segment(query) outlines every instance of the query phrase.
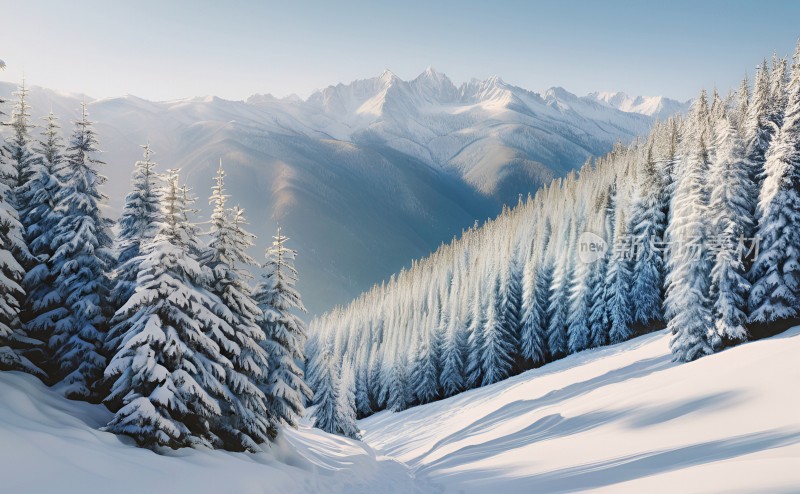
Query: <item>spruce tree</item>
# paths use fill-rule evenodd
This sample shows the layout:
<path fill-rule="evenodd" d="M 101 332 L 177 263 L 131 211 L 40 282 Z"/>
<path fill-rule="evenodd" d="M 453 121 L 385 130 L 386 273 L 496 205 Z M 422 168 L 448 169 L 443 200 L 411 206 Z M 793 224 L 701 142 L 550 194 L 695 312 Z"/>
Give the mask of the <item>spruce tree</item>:
<path fill-rule="evenodd" d="M 513 353 L 514 349 L 511 336 L 499 315 L 498 304 L 500 290 L 498 280 L 491 292 L 483 329 L 483 346 L 481 350 L 482 380 L 483 385 L 493 384 L 502 380 L 509 376 L 513 363 Z"/>
<path fill-rule="evenodd" d="M 648 325 L 663 319 L 662 306 L 662 290 L 664 279 L 664 263 L 660 253 L 654 249 L 656 243 L 663 240 L 666 225 L 664 197 L 663 191 L 664 187 L 657 165 L 654 148 L 655 144 L 651 142 L 647 149 L 642 169 L 639 173 L 639 195 L 633 206 L 631 235 L 636 249 L 633 260 L 631 278 L 632 282 L 631 293 L 636 295 L 636 300 L 633 306 L 633 321 L 639 324 Z"/>
<path fill-rule="evenodd" d="M 25 272 L 22 264 L 29 255 L 24 238 L 24 231 L 16 209 L 12 187 L 16 182 L 17 171 L 5 158 L 4 153 L 0 149 L 0 370 L 21 370 L 42 376 L 42 372 L 24 355 L 23 351 L 38 342 L 28 337 L 24 331 L 20 319 L 20 301 L 25 296 L 21 283 Z"/>
<path fill-rule="evenodd" d="M 64 162 L 63 142 L 56 117 L 51 111 L 45 119 L 46 123 L 42 136 L 34 149 L 41 157 L 41 165 L 28 183 L 21 188 L 21 193 L 26 196 L 25 202 L 32 205 L 27 214 L 26 240 L 33 258 L 23 282 L 27 295 L 23 310 L 26 323 L 30 333 L 45 341 L 54 331 L 54 322 L 52 318 L 43 314 L 53 314 L 61 300 L 59 287 L 56 283 L 57 274 L 51 261 L 57 246 L 53 243 L 54 232 L 62 216 L 56 209 L 56 198 L 62 186 L 55 173 Z"/>
<path fill-rule="evenodd" d="M 745 156 L 744 144 L 734 123 L 726 114 L 716 126 L 717 153 L 715 160 L 711 163 L 709 180 L 711 187 L 709 210 L 711 217 L 711 230 L 710 241 L 714 243 L 716 252 L 712 260 L 710 295 L 714 307 L 713 314 L 716 332 L 710 339 L 712 345 L 716 350 L 725 342 L 745 340 L 747 333 L 745 328 L 748 294 L 751 287 L 746 277 L 744 253 L 736 251 L 740 241 L 752 237 L 754 208 L 754 185 Z"/>
<path fill-rule="evenodd" d="M 783 123 L 768 152 L 765 169 L 765 177 L 758 204 L 758 235 L 760 239 L 759 253 L 751 271 L 752 288 L 749 299 L 750 321 L 754 323 L 763 323 L 796 318 L 800 301 L 800 191 L 800 43 L 794 56 L 788 94 L 788 100 Z"/>
<path fill-rule="evenodd" d="M 107 197 L 98 189 L 107 179 L 97 171 L 103 162 L 97 159 L 97 140 L 84 102 L 81 108 L 81 118 L 76 122 L 64 162 L 55 170 L 62 185 L 55 197 L 55 212 L 61 217 L 55 228 L 52 243 L 55 251 L 49 265 L 56 275 L 55 284 L 59 287 L 60 299 L 51 311 L 41 316 L 54 321 L 54 330 L 48 341 L 50 356 L 48 371 L 66 397 L 77 399 L 96 399 L 93 387 L 101 377 L 106 364 L 102 349 L 106 330 L 108 282 L 106 275 L 113 264 L 112 243 L 109 220 L 104 217 L 100 207 Z"/>
<path fill-rule="evenodd" d="M 481 301 L 479 286 L 476 284 L 475 292 L 471 298 L 470 305 L 470 321 L 467 330 L 468 335 L 467 340 L 467 358 L 465 374 L 466 381 L 465 382 L 466 388 L 469 389 L 480 386 L 482 378 L 482 351 L 484 343 L 483 336 L 483 331 L 485 319 Z"/>
<path fill-rule="evenodd" d="M 442 369 L 439 378 L 439 383 L 445 397 L 454 395 L 463 390 L 465 385 L 465 358 L 467 341 L 466 340 L 466 332 L 459 320 L 457 316 L 452 315 L 448 318 L 445 332 L 442 341 L 441 356 L 442 354 Z"/>
<path fill-rule="evenodd" d="M 284 423 L 295 426 L 302 415 L 306 401 L 312 397 L 312 392 L 305 382 L 303 370 L 297 365 L 304 360 L 304 348 L 306 344 L 306 330 L 303 322 L 295 315 L 295 311 L 305 312 L 305 308 L 295 285 L 298 278 L 294 263 L 296 252 L 286 247 L 287 237 L 282 234 L 279 226 L 270 248 L 266 252 L 265 276 L 254 292 L 254 297 L 262 313 L 259 323 L 266 335 L 265 348 L 269 356 L 269 372 L 266 391 L 269 398 L 270 414 Z"/>
<path fill-rule="evenodd" d="M 319 372 L 317 373 L 318 379 L 315 383 L 315 391 L 312 403 L 314 407 L 315 426 L 324 431 L 335 434 L 341 434 L 341 418 L 339 414 L 340 390 L 338 379 L 339 373 L 334 366 L 331 343 L 325 343 L 321 349 L 316 359 Z"/>
<path fill-rule="evenodd" d="M 707 245 L 707 233 L 705 223 L 708 212 L 707 195 L 705 188 L 709 165 L 706 144 L 708 115 L 704 91 L 694 105 L 690 124 L 689 149 L 679 172 L 673 201 L 671 222 L 668 228 L 668 238 L 671 243 L 669 254 L 666 298 L 665 303 L 669 329 L 673 335 L 670 344 L 674 361 L 691 361 L 713 352 L 709 337 L 713 329 L 711 306 L 709 299 L 710 263 L 705 249 Z"/>
<path fill-rule="evenodd" d="M 339 419 L 339 434 L 349 438 L 357 439 L 361 436 L 357 427 L 356 420 L 355 397 L 355 374 L 351 363 L 345 363 L 341 369 L 338 384 L 339 390 L 338 395 L 337 408 Z"/>
<path fill-rule="evenodd" d="M 224 187 L 224 173 L 220 164 L 209 201 L 213 206 L 209 236 L 209 259 L 204 263 L 209 272 L 207 285 L 211 293 L 223 302 L 212 308 L 218 317 L 228 324 L 212 330 L 219 341 L 221 354 L 233 365 L 226 375 L 226 384 L 236 398 L 222 403 L 223 430 L 229 437 L 226 442 L 247 444 L 247 437 L 256 438 L 256 442 L 263 442 L 265 432 L 272 438 L 278 433 L 274 426 L 282 417 L 274 410 L 274 390 L 268 389 L 269 383 L 270 357 L 264 347 L 266 336 L 259 322 L 263 315 L 252 295 L 248 280 L 252 277 L 245 268 L 257 264 L 245 251 L 253 245 L 253 235 L 244 230 L 245 218 L 241 208 L 225 209 L 227 198 Z"/>
<path fill-rule="evenodd" d="M 123 306 L 133 293 L 141 259 L 142 246 L 154 239 L 163 220 L 163 190 L 162 179 L 156 171 L 156 164 L 151 159 L 153 152 L 149 145 L 142 146 L 144 151 L 143 159 L 135 163 L 131 179 L 131 191 L 127 194 L 118 225 L 119 230 L 116 241 L 117 265 L 114 275 L 114 285 L 111 292 L 111 306 L 116 310 Z M 112 341 L 110 346 L 115 347 L 116 343 Z"/>
<path fill-rule="evenodd" d="M 140 445 L 148 447 L 223 446 L 228 449 L 258 451 L 258 444 L 269 439 L 271 425 L 264 414 L 266 407 L 264 394 L 239 371 L 235 359 L 259 348 L 254 343 L 245 349 L 230 322 L 217 314 L 224 302 L 205 288 L 208 274 L 190 253 L 192 229 L 185 221 L 186 209 L 177 181 L 177 171 L 171 171 L 169 177 L 164 202 L 165 221 L 160 226 L 159 233 L 141 249 L 136 291 L 114 317 L 116 333 L 121 335 L 118 349 L 105 371 L 106 378 L 114 383 L 104 402 L 117 412 L 106 430 L 132 436 Z"/>
<path fill-rule="evenodd" d="M 630 283 L 631 285 L 630 257 L 626 244 L 631 240 L 627 236 L 627 227 L 624 213 L 620 211 L 617 215 L 617 222 L 614 239 L 615 251 L 609 260 L 606 275 L 606 308 L 610 325 L 608 334 L 610 343 L 614 344 L 622 342 L 630 338 L 633 333 L 631 326 L 632 319 Z"/>

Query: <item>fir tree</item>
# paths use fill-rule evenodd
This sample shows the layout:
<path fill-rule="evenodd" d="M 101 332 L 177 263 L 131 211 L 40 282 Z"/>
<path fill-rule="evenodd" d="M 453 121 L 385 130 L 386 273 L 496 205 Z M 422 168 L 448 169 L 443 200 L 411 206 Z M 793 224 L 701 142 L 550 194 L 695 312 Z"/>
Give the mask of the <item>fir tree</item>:
<path fill-rule="evenodd" d="M 712 345 L 716 350 L 725 341 L 740 341 L 746 338 L 746 303 L 750 288 L 746 275 L 743 253 L 737 252 L 739 242 L 752 236 L 754 208 L 752 201 L 754 185 L 745 158 L 744 144 L 734 123 L 724 114 L 721 121 L 717 123 L 716 143 L 717 157 L 711 165 L 709 181 L 712 185 L 709 208 L 712 217 L 710 241 L 716 246 L 717 252 L 713 259 L 711 274 L 710 296 L 714 307 L 713 314 L 716 332 L 710 339 Z"/>
<path fill-rule="evenodd" d="M 340 388 L 338 381 L 338 373 L 334 366 L 331 344 L 327 343 L 321 350 L 317 359 L 319 372 L 317 373 L 318 379 L 315 384 L 315 391 L 312 403 L 315 407 L 314 415 L 315 419 L 315 426 L 324 431 L 335 434 L 340 434 L 342 430 L 340 424 L 342 419 L 339 414 Z"/>
<path fill-rule="evenodd" d="M 303 413 L 305 402 L 312 397 L 312 393 L 304 380 L 304 374 L 298 363 L 304 360 L 303 350 L 306 343 L 306 331 L 303 322 L 295 315 L 294 311 L 305 312 L 305 308 L 295 286 L 298 278 L 294 263 L 296 252 L 286 247 L 287 237 L 283 236 L 279 225 L 277 233 L 273 239 L 273 243 L 266 253 L 265 274 L 262 283 L 255 288 L 254 297 L 262 313 L 259 323 L 266 334 L 265 348 L 270 356 L 267 393 L 269 397 L 270 413 L 284 423 L 295 426 Z"/>
<path fill-rule="evenodd" d="M 632 228 L 632 240 L 637 248 L 634 256 L 631 277 L 632 282 L 631 293 L 636 294 L 636 302 L 633 306 L 633 322 L 645 325 L 662 320 L 662 288 L 664 280 L 664 263 L 660 253 L 654 249 L 655 244 L 663 240 L 666 225 L 664 195 L 662 191 L 664 187 L 657 165 L 653 142 L 648 147 L 643 167 L 640 173 L 639 196 L 633 207 Z"/>
<path fill-rule="evenodd" d="M 440 369 L 438 360 L 439 346 L 435 331 L 433 333 L 422 330 L 420 334 L 417 345 L 415 355 L 415 360 L 411 376 L 415 397 L 422 404 L 431 402 L 439 398 L 440 394 L 438 379 L 440 373 Z"/>
<path fill-rule="evenodd" d="M 149 145 L 141 146 L 144 150 L 143 160 L 137 161 L 131 179 L 131 190 L 126 197 L 122 214 L 118 222 L 119 232 L 117 238 L 117 267 L 115 271 L 114 284 L 111 294 L 111 306 L 117 309 L 123 306 L 133 293 L 139 269 L 138 263 L 141 259 L 142 245 L 146 244 L 154 238 L 163 220 L 162 195 L 162 180 L 155 170 L 157 165 L 151 159 L 153 152 Z M 113 349 L 116 343 L 111 342 Z"/>
<path fill-rule="evenodd" d="M 214 313 L 228 324 L 214 330 L 215 338 L 220 340 L 220 351 L 233 367 L 226 373 L 226 384 L 236 398 L 222 404 L 223 428 L 231 437 L 227 441 L 236 445 L 242 431 L 245 445 L 248 437 L 257 438 L 257 442 L 263 442 L 265 431 L 272 438 L 277 432 L 270 420 L 277 421 L 284 418 L 274 410 L 275 390 L 270 388 L 265 395 L 264 388 L 268 386 L 269 356 L 262 346 L 267 339 L 259 321 L 264 315 L 252 295 L 248 280 L 252 277 L 245 268 L 257 264 L 245 251 L 252 246 L 254 236 L 242 228 L 246 223 L 242 209 L 236 208 L 232 211 L 225 208 L 227 199 L 224 188 L 224 173 L 220 165 L 209 202 L 213 205 L 209 235 L 209 258 L 204 266 L 209 269 L 208 289 L 223 302 L 213 307 Z"/>
<path fill-rule="evenodd" d="M 56 283 L 57 274 L 53 269 L 51 260 L 57 248 L 53 241 L 54 232 L 62 216 L 56 209 L 56 198 L 62 186 L 55 174 L 64 161 L 62 140 L 56 118 L 51 111 L 45 119 L 47 123 L 35 150 L 42 158 L 41 165 L 28 183 L 21 188 L 21 193 L 27 196 L 25 202 L 32 205 L 27 216 L 28 224 L 25 237 L 33 258 L 23 281 L 27 296 L 24 306 L 24 317 L 30 332 L 38 338 L 47 339 L 55 330 L 53 318 L 42 314 L 54 315 L 61 298 L 59 287 Z"/>
<path fill-rule="evenodd" d="M 105 401 L 116 413 L 106 430 L 132 436 L 140 445 L 149 447 L 224 446 L 228 449 L 258 451 L 258 444 L 269 439 L 270 425 L 263 413 L 266 409 L 265 395 L 237 370 L 236 364 L 226 354 L 239 357 L 256 352 L 257 344 L 242 349 L 242 339 L 235 339 L 236 331 L 227 320 L 216 315 L 223 302 L 205 288 L 207 273 L 190 253 L 191 229 L 184 220 L 186 207 L 177 184 L 177 172 L 171 171 L 165 196 L 165 220 L 155 238 L 143 246 L 136 291 L 115 316 L 117 334 L 122 335 L 118 350 L 105 371 L 106 377 L 114 383 Z"/>
<path fill-rule="evenodd" d="M 464 374 L 465 368 L 464 356 L 466 353 L 466 333 L 457 316 L 452 316 L 447 320 L 446 330 L 442 342 L 442 347 L 441 351 L 442 359 L 442 369 L 439 378 L 439 382 L 444 396 L 451 396 L 463 390 L 465 385 L 465 378 Z"/>
<path fill-rule="evenodd" d="M 610 325 L 608 334 L 610 343 L 614 344 L 622 342 L 630 338 L 633 332 L 630 325 L 632 321 L 630 291 L 631 276 L 630 267 L 630 259 L 628 247 L 630 240 L 627 236 L 627 232 L 624 213 L 620 212 L 617 216 L 617 224 L 615 230 L 615 252 L 609 260 L 606 276 L 606 308 Z"/>
<path fill-rule="evenodd" d="M 497 283 L 491 293 L 486 315 L 486 319 L 483 328 L 483 345 L 481 349 L 482 381 L 484 385 L 492 384 L 508 377 L 513 363 L 513 348 L 512 339 L 499 316 L 497 307 L 498 301 L 499 287 Z"/>
<path fill-rule="evenodd" d="M 350 438 L 357 439 L 361 436 L 356 424 L 355 397 L 355 377 L 353 368 L 351 364 L 345 363 L 342 367 L 338 382 L 339 389 L 338 394 L 337 408 L 339 420 L 338 429 L 339 434 Z"/>
<path fill-rule="evenodd" d="M 758 235 L 760 239 L 759 253 L 751 271 L 752 288 L 749 299 L 750 321 L 756 323 L 766 323 L 778 320 L 796 318 L 800 301 L 800 224 L 800 97 L 800 43 L 793 59 L 791 78 L 788 90 L 788 100 L 783 124 L 775 138 L 767 156 L 764 181 L 758 204 Z"/>
<path fill-rule="evenodd" d="M 470 321 L 467 331 L 468 332 L 467 345 L 466 383 L 467 390 L 481 385 L 482 371 L 482 349 L 484 344 L 483 335 L 483 329 L 485 321 L 480 295 L 480 291 L 476 285 L 475 293 L 471 299 L 470 316 Z"/>
<path fill-rule="evenodd" d="M 670 344 L 674 361 L 691 361 L 713 352 L 709 339 L 713 326 L 709 297 L 709 284 L 710 264 L 704 251 L 707 238 L 705 219 L 707 212 L 707 193 L 704 187 L 709 167 L 706 145 L 707 133 L 706 123 L 708 116 L 704 92 L 694 105 L 691 123 L 690 148 L 681 167 L 673 200 L 672 219 L 668 229 L 668 238 L 672 244 L 669 254 L 666 300 L 666 315 L 669 329 L 673 336 Z"/>
<path fill-rule="evenodd" d="M 53 243 L 55 251 L 50 262 L 60 291 L 60 299 L 53 310 L 41 316 L 54 321 L 54 330 L 47 343 L 51 354 L 49 374 L 60 384 L 61 390 L 67 397 L 77 399 L 98 399 L 92 388 L 101 377 L 106 364 L 102 347 L 105 336 L 106 315 L 105 310 L 108 288 L 106 273 L 113 264 L 109 221 L 103 215 L 99 207 L 106 198 L 98 189 L 106 180 L 97 170 L 103 163 L 94 157 L 97 152 L 97 140 L 84 103 L 67 151 L 66 159 L 56 171 L 62 186 L 55 197 L 55 211 L 61 217 L 54 230 Z"/>
<path fill-rule="evenodd" d="M 27 254 L 27 247 L 24 240 L 23 229 L 14 205 L 12 186 L 16 181 L 16 169 L 6 161 L 2 152 L 0 152 L 0 370 L 21 370 L 42 376 L 42 372 L 23 354 L 23 350 L 38 342 L 29 338 L 22 329 L 20 318 L 20 301 L 24 296 L 24 292 L 20 284 L 24 274 L 22 263 Z"/>

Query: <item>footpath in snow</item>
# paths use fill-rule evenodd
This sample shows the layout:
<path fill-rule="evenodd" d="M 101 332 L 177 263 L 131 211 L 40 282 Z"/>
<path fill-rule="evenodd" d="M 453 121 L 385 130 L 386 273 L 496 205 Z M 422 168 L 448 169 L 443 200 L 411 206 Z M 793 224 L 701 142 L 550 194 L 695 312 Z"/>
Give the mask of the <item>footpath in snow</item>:
<path fill-rule="evenodd" d="M 103 407 L 65 400 L 30 376 L 12 372 L 0 373 L 0 475 L 3 493 L 227 493 L 410 493 L 653 492 L 799 492 L 800 480 L 800 327 L 772 338 L 739 346 L 688 364 L 672 364 L 668 348 L 669 335 L 661 331 L 620 345 L 584 352 L 493 385 L 399 413 L 382 412 L 359 423 L 365 435 L 363 444 L 306 427 L 288 431 L 267 453 L 251 454 L 183 449 L 165 457 L 133 446 L 130 440 L 97 430 L 111 418 Z"/>

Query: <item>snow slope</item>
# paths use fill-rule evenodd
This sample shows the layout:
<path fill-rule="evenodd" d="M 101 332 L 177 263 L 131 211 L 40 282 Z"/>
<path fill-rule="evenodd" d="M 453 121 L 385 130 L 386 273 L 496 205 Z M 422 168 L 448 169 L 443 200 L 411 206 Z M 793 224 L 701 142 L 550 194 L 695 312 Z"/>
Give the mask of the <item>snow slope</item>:
<path fill-rule="evenodd" d="M 57 492 L 68 494 L 116 493 L 121 494 L 160 493 L 184 494 L 221 493 L 251 494 L 292 493 L 373 493 L 377 484 L 387 492 L 407 493 L 419 488 L 423 493 L 427 490 L 424 483 L 414 481 L 404 466 L 390 459 L 380 458 L 365 444 L 325 433 L 306 426 L 285 432 L 284 439 L 262 454 L 250 454 L 186 449 L 164 456 L 133 446 L 130 440 L 96 430 L 108 422 L 111 415 L 104 407 L 65 400 L 32 377 L 14 372 L 0 372 L 0 493 L 47 494 Z"/>
<path fill-rule="evenodd" d="M 99 406 L 67 401 L 28 375 L 0 372 L 0 476 L 3 492 L 32 494 L 58 492 L 69 494 L 162 492 L 181 493 L 429 493 L 632 492 L 730 493 L 735 492 L 786 493 L 800 491 L 800 365 L 800 326 L 772 338 L 742 345 L 688 364 L 671 363 L 666 332 L 658 332 L 615 346 L 581 353 L 504 381 L 439 402 L 396 413 L 383 412 L 360 422 L 365 434 L 365 444 L 334 436 L 306 427 L 286 432 L 285 439 L 259 455 L 183 449 L 166 457 L 132 446 L 129 440 L 96 430 L 109 420 L 109 413 Z"/>
<path fill-rule="evenodd" d="M 447 400 L 393 414 L 384 411 L 361 422 L 366 442 L 380 453 L 405 462 L 416 476 L 441 486 L 447 492 L 501 492 L 505 494 L 539 492 L 800 492 L 800 364 L 800 327 L 772 338 L 747 344 L 686 364 L 672 364 L 668 348 L 669 335 L 664 330 L 620 345 L 584 352 L 491 386 L 467 392 Z"/>
<path fill-rule="evenodd" d="M 475 222 L 500 213 L 502 203 L 515 204 L 519 193 L 525 194 L 583 164 L 587 157 L 607 153 L 618 139 L 627 142 L 647 131 L 654 120 L 649 116 L 620 110 L 587 97 L 580 98 L 558 87 L 542 95 L 506 83 L 497 77 L 456 86 L 447 77 L 431 68 L 407 82 L 387 71 L 377 77 L 326 87 L 305 100 L 256 95 L 243 102 L 210 97 L 156 103 L 132 96 L 101 99 L 87 98 L 91 119 L 96 121 L 108 182 L 106 189 L 114 217 L 126 194 L 134 162 L 141 156 L 140 145 L 150 141 L 162 168 L 180 167 L 204 208 L 219 158 L 224 159 L 233 204 L 241 202 L 262 245 L 273 233 L 279 221 L 299 254 L 300 290 L 312 315 L 346 302 L 407 264 L 410 259 L 422 257 Z M 68 133 L 82 97 L 33 87 L 29 99 L 35 121 L 52 108 Z M 0 82 L 0 96 L 13 100 L 14 84 Z"/>

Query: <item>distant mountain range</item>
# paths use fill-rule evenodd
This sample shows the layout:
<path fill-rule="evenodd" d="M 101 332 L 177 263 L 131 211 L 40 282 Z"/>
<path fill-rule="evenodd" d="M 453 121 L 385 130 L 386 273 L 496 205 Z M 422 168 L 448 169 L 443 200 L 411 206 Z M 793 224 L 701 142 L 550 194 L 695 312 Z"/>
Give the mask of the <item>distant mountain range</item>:
<path fill-rule="evenodd" d="M 474 223 L 498 213 L 502 206 L 581 165 L 589 157 L 605 153 L 619 140 L 626 142 L 647 131 L 655 120 L 686 109 L 687 104 L 661 97 L 629 97 L 621 93 L 594 93 L 581 98 L 559 87 L 540 94 L 508 84 L 496 77 L 455 86 L 447 76 L 430 68 L 411 81 L 403 81 L 388 70 L 378 77 L 328 87 L 304 99 L 255 95 L 242 102 L 209 97 L 155 103 L 132 96 L 104 99 L 87 99 L 91 118 L 96 122 L 109 180 L 110 214 L 115 216 L 123 201 L 134 162 L 142 155 L 139 145 L 150 142 L 163 169 L 179 166 L 204 207 L 219 158 L 225 165 L 232 202 L 243 205 L 262 249 L 279 221 L 299 252 L 300 286 L 310 312 L 317 313 L 344 302 Z M 30 96 L 34 118 L 52 109 L 61 118 L 66 138 L 82 97 L 34 87 Z M 8 98 L 16 85 L 0 82 L 0 95 Z"/>

